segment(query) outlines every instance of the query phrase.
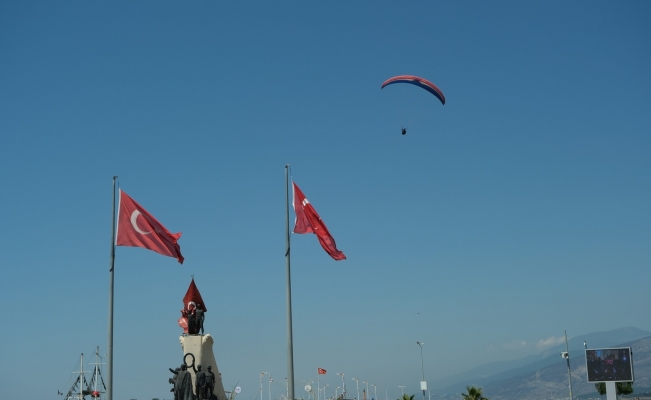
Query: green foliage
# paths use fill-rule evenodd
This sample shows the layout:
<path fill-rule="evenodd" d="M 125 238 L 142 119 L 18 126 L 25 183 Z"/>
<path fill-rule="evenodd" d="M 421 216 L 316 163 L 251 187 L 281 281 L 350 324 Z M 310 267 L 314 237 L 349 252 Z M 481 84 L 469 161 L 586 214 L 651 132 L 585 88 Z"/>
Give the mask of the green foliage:
<path fill-rule="evenodd" d="M 403 394 L 403 396 L 397 400 L 413 400 L 415 396 L 416 395 L 411 395 L 411 396 L 407 394 Z"/>
<path fill-rule="evenodd" d="M 617 394 L 629 394 L 633 393 L 633 391 L 632 382 L 618 382 L 616 383 L 617 389 Z"/>
<path fill-rule="evenodd" d="M 472 386 L 467 386 L 467 393 L 462 393 L 463 399 L 464 400 L 490 400 L 487 398 L 482 395 L 482 389 L 478 387 Z"/>
<path fill-rule="evenodd" d="M 606 394 L 606 387 L 605 383 L 601 382 L 599 383 L 595 383 L 595 387 L 597 391 L 600 395 L 602 395 Z"/>
<path fill-rule="evenodd" d="M 632 382 L 616 382 L 616 389 L 617 395 L 624 394 L 629 394 L 633 393 Z M 595 383 L 595 387 L 599 394 L 602 395 L 606 394 L 606 386 L 605 382 Z"/>

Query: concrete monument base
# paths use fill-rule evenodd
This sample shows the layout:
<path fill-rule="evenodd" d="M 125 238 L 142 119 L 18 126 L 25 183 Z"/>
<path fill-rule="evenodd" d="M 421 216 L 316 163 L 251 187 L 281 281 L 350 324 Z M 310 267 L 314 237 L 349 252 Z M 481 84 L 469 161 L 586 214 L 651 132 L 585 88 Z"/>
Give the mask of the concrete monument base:
<path fill-rule="evenodd" d="M 212 349 L 214 341 L 210 334 L 204 335 L 183 335 L 179 338 L 183 350 L 183 354 L 192 353 L 195 359 L 194 364 L 194 368 L 201 364 L 203 371 L 207 371 L 210 365 L 215 376 L 215 382 L 214 395 L 220 400 L 228 400 L 223 385 L 221 376 Z M 195 391 L 196 386 L 195 370 L 188 365 L 188 371 L 191 373 L 193 385 L 193 391 Z M 188 356 L 185 362 L 192 363 L 192 357 Z"/>

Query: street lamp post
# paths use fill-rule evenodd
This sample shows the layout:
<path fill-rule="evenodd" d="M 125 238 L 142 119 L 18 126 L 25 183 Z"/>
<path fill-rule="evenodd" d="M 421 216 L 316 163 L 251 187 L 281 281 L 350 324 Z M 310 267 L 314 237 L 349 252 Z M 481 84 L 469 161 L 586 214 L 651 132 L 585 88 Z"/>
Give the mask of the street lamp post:
<path fill-rule="evenodd" d="M 360 400 L 359 391 L 359 383 L 358 378 L 351 378 L 356 381 L 357 395 L 357 400 Z"/>
<path fill-rule="evenodd" d="M 268 372 L 261 372 L 260 375 L 260 399 L 262 399 L 262 389 L 263 391 L 262 383 L 262 379 L 265 374 L 268 374 Z"/>
<path fill-rule="evenodd" d="M 404 396 L 404 388 L 407 386 L 402 385 L 404 386 L 399 386 L 401 389 L 401 396 Z"/>
<path fill-rule="evenodd" d="M 344 373 L 337 373 L 337 375 L 341 376 L 342 380 L 342 398 L 345 398 L 346 390 L 345 382 L 344 375 L 345 377 Z"/>
<path fill-rule="evenodd" d="M 569 388 L 570 400 L 573 400 L 572 386 L 571 375 L 569 352 L 567 336 L 567 334 L 565 330 L 566 351 L 567 352 L 561 352 L 561 357 L 566 359 L 567 361 L 568 374 Z M 584 341 L 584 347 L 586 347 L 586 343 Z"/>
<path fill-rule="evenodd" d="M 309 399 L 310 394 L 312 396 L 312 400 L 317 400 L 317 398 L 314 394 L 313 385 L 313 380 L 308 380 L 307 383 L 308 383 L 305 388 L 308 393 L 307 398 Z"/>
<path fill-rule="evenodd" d="M 365 393 L 367 397 L 365 400 L 368 400 L 369 391 L 368 390 L 368 381 L 366 381 L 362 382 L 366 385 L 366 388 Z"/>
<path fill-rule="evenodd" d="M 422 374 L 421 389 L 423 392 L 423 400 L 426 400 L 426 396 L 427 384 L 425 380 L 424 372 L 424 368 L 423 355 L 422 347 L 424 344 L 424 342 L 417 341 L 416 343 L 419 345 L 421 352 L 421 364 Z"/>
<path fill-rule="evenodd" d="M 374 384 L 372 384 L 370 385 L 374 387 L 374 399 L 377 400 L 377 386 Z"/>
<path fill-rule="evenodd" d="M 270 372 L 269 375 L 269 382 L 268 386 L 269 392 L 269 400 L 271 400 L 271 384 L 273 381 L 273 380 L 270 375 Z"/>
<path fill-rule="evenodd" d="M 340 388 L 341 387 L 336 387 L 335 396 L 335 398 L 338 398 L 338 391 Z"/>

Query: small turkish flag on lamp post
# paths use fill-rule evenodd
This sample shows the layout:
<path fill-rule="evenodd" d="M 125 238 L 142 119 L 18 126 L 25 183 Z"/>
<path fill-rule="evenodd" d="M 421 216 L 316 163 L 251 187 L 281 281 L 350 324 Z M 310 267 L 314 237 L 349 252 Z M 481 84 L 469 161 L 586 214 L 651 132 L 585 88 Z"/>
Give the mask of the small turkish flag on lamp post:
<path fill-rule="evenodd" d="M 318 374 L 326 374 L 326 370 L 322 368 L 318 368 Z"/>
<path fill-rule="evenodd" d="M 116 242 L 116 246 L 121 246 L 142 247 L 159 253 L 163 255 L 176 258 L 182 265 L 184 258 L 181 254 L 178 240 L 181 236 L 181 233 L 172 234 L 155 218 L 133 199 L 120 189 L 120 194 Z"/>

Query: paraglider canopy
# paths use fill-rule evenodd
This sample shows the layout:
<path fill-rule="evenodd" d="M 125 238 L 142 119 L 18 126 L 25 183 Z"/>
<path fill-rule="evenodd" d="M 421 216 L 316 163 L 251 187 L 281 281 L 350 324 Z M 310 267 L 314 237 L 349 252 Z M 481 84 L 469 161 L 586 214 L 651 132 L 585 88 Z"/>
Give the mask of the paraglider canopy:
<path fill-rule="evenodd" d="M 411 75 L 401 75 L 390 78 L 383 83 L 381 87 L 382 88 L 391 84 L 400 83 L 406 83 L 415 85 L 420 87 L 426 90 L 431 93 L 439 99 L 444 106 L 445 102 L 445 97 L 440 89 L 431 82 L 423 78 Z"/>

